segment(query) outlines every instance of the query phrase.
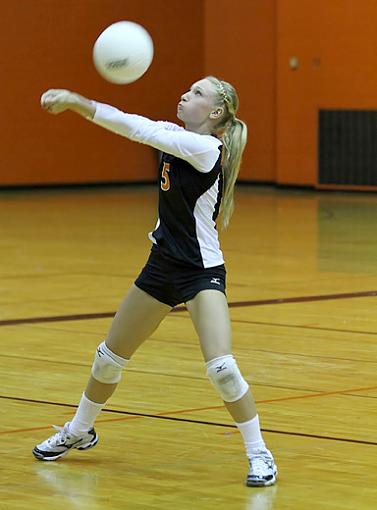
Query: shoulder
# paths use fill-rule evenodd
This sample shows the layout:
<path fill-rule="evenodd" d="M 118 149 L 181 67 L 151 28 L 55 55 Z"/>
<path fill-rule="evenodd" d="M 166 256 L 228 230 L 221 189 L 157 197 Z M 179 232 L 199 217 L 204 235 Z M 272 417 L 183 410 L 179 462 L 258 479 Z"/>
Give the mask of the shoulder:
<path fill-rule="evenodd" d="M 204 137 L 213 148 L 216 148 L 220 150 L 223 144 L 221 140 L 213 135 L 199 135 L 203 137 Z"/>

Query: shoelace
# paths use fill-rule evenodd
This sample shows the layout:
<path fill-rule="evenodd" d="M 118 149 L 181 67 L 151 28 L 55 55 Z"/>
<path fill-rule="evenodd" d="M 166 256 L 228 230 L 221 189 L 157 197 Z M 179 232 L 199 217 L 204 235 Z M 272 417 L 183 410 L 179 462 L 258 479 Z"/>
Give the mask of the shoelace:
<path fill-rule="evenodd" d="M 268 454 L 264 452 L 260 452 L 255 454 L 250 460 L 250 464 L 252 468 L 253 474 L 259 477 L 266 476 L 266 470 L 272 470 L 273 462 L 271 458 Z"/>
<path fill-rule="evenodd" d="M 59 431 L 54 435 L 50 438 L 48 439 L 48 443 L 51 447 L 51 445 L 55 445 L 60 444 L 65 442 L 67 438 L 67 432 L 64 427 L 53 425 L 54 429 Z"/>

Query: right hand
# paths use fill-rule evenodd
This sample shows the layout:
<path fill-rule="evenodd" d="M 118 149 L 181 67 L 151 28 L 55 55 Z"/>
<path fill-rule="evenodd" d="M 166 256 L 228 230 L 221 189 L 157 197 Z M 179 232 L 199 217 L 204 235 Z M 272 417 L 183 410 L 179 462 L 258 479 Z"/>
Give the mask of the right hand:
<path fill-rule="evenodd" d="M 41 99 L 41 105 L 44 109 L 50 113 L 54 114 L 58 114 L 63 112 L 70 108 L 74 102 L 74 94 L 70 91 L 63 89 L 51 89 L 42 94 Z"/>

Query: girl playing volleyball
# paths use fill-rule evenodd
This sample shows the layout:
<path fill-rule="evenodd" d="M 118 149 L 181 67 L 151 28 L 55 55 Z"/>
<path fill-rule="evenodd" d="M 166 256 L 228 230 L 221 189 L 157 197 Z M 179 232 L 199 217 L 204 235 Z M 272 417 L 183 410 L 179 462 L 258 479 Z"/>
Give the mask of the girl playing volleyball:
<path fill-rule="evenodd" d="M 54 115 L 69 109 L 109 130 L 162 151 L 159 175 L 159 217 L 154 231 L 148 235 L 153 244 L 148 261 L 126 296 L 113 320 L 108 336 L 97 348 L 89 380 L 74 417 L 55 434 L 34 448 L 33 453 L 37 459 L 49 461 L 60 459 L 72 449 L 85 450 L 96 445 L 98 437 L 93 427 L 96 418 L 121 379 L 121 373 L 137 349 L 155 330 L 172 308 L 180 303 L 185 303 L 199 337 L 208 376 L 237 425 L 243 437 L 250 468 L 245 482 L 249 486 L 265 486 L 275 484 L 277 469 L 272 455 L 266 447 L 262 437 L 254 401 L 247 383 L 242 376 L 231 351 L 231 330 L 227 301 L 225 295 L 225 267 L 215 222 L 220 212 L 222 227 L 228 226 L 234 207 L 234 188 L 247 138 L 247 126 L 236 117 L 238 99 L 235 89 L 228 83 L 210 76 L 193 84 L 189 91 L 182 95 L 177 110 L 177 117 L 184 123 L 185 129 L 169 122 L 155 122 L 143 117 L 124 113 L 111 106 L 95 102 L 66 90 L 48 90 L 41 98 L 42 107 Z"/>

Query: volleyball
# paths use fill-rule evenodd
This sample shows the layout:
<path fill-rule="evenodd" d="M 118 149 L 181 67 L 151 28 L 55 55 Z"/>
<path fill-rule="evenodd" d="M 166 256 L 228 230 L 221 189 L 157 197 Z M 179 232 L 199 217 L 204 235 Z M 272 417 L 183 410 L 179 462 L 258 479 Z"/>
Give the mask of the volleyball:
<path fill-rule="evenodd" d="M 152 62 L 154 50 L 152 38 L 144 27 L 136 23 L 129 21 L 119 21 L 109 26 L 100 34 L 95 43 L 93 49 L 93 59 L 95 67 L 100 75 L 109 82 L 117 84 L 126 84 L 134 82 L 142 76 L 147 70 Z"/>

